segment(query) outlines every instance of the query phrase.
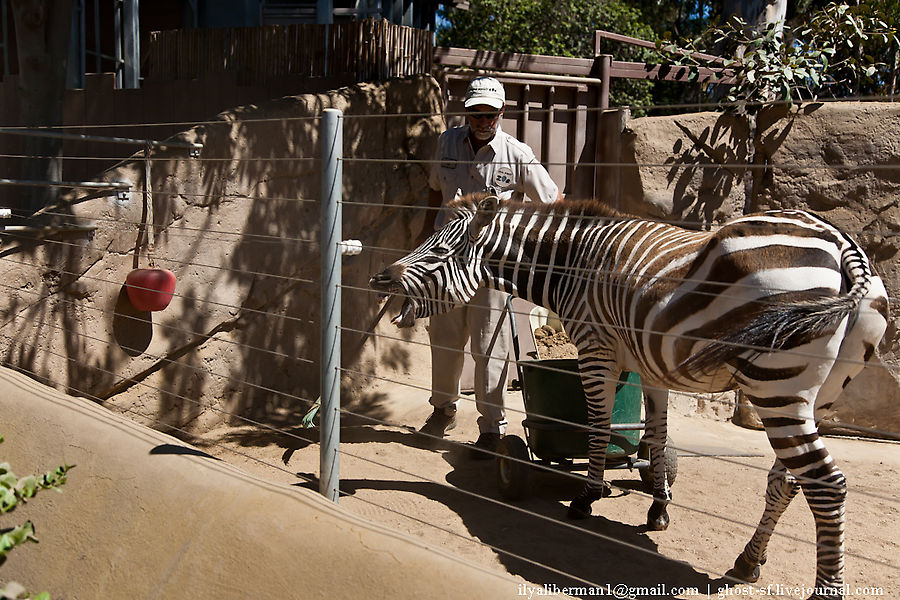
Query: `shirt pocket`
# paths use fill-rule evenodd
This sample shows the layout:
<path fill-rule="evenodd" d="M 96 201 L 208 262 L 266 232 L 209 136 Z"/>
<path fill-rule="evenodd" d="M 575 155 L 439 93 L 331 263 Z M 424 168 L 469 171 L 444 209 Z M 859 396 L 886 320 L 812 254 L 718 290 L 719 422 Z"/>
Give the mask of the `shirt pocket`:
<path fill-rule="evenodd" d="M 442 183 L 451 181 L 458 178 L 460 172 L 460 168 L 458 160 L 444 157 L 440 162 L 438 171 L 438 175 Z"/>

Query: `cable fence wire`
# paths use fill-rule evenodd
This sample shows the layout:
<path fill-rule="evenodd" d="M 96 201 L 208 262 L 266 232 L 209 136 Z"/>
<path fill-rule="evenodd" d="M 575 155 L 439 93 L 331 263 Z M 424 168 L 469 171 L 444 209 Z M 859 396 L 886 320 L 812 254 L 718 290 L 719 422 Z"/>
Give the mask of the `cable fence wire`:
<path fill-rule="evenodd" d="M 228 115 L 224 117 L 202 121 L 158 121 L 115 123 L 93 123 L 65 124 L 49 126 L 3 126 L 7 130 L 35 130 L 58 131 L 81 130 L 79 131 L 128 129 L 158 127 L 162 128 L 179 127 L 189 128 L 208 126 L 233 126 L 262 123 L 319 122 L 322 115 L 313 115 L 286 117 L 239 117 L 235 115 Z M 606 112 L 618 109 L 649 111 L 667 111 L 684 109 L 692 112 L 696 111 L 698 103 L 630 104 L 607 108 L 597 107 L 566 107 L 556 106 L 549 108 L 508 109 L 505 114 L 516 116 L 531 114 L 585 112 L 591 113 Z M 775 99 L 767 101 L 741 102 L 722 102 L 714 104 L 704 104 L 703 108 L 713 111 L 786 107 L 790 107 L 801 103 Z M 821 104 L 832 104 L 844 102 L 866 102 L 889 103 L 893 102 L 888 96 L 869 96 L 858 95 L 844 98 L 819 98 L 814 101 L 803 100 L 802 104 L 812 105 Z M 372 119 L 433 117 L 435 113 L 416 111 L 385 114 L 345 114 L 344 118 L 363 120 Z M 463 111 L 444 111 L 441 116 L 448 117 L 464 117 L 467 113 Z"/>
<path fill-rule="evenodd" d="M 408 476 L 484 502 L 551 523 L 555 527 L 576 531 L 626 551 L 650 555 L 664 561 L 678 561 L 659 552 L 520 506 L 503 502 L 490 495 L 473 492 L 417 473 L 406 465 L 393 464 L 387 452 L 380 461 L 349 451 L 345 444 L 340 450 L 342 455 Z M 24 290 L 14 285 L 2 283 L 3 287 L 13 293 L 34 295 L 34 301 L 26 306 L 18 306 L 14 314 L 8 314 L 0 327 L 0 335 L 12 346 L 22 345 L 22 325 L 43 330 L 53 329 L 68 337 L 102 344 L 105 340 L 52 319 L 36 319 L 29 315 L 29 309 L 47 300 L 57 292 L 53 288 Z M 772 164 L 732 163 L 679 165 L 675 164 L 596 163 L 565 162 L 552 164 L 564 166 L 715 169 L 721 168 L 783 170 L 900 171 L 900 165 Z M 250 239 L 261 244 L 291 245 L 313 249 L 318 240 L 270 234 L 234 232 L 222 229 L 184 226 L 171 223 L 157 232 L 174 240 L 212 237 L 203 243 L 227 245 L 234 238 Z M 156 386 L 142 380 L 134 383 L 166 397 L 193 404 L 200 410 L 211 410 L 229 419 L 304 443 L 315 443 L 314 436 L 297 433 L 296 427 L 281 427 L 228 410 L 210 402 Z M 309 406 L 314 400 L 227 373 L 219 372 L 212 367 L 192 364 L 163 354 L 144 353 L 142 357 L 159 365 L 159 370 L 171 366 L 185 367 L 196 373 L 218 378 L 238 388 L 250 389 Z M 208 331 L 193 330 L 170 322 L 153 323 L 153 327 L 171 334 L 201 339 L 204 343 L 212 338 L 240 349 L 265 355 L 271 359 L 313 365 L 316 361 L 295 356 L 277 349 L 243 343 Z M 296 284 L 314 284 L 314 280 L 281 273 L 266 273 L 221 265 L 198 263 L 191 257 L 181 257 L 164 252 L 155 256 L 161 262 L 180 267 L 198 267 L 249 278 L 268 277 Z M 315 325 L 314 321 L 207 298 L 177 294 L 178 298 L 198 304 L 204 304 L 240 314 L 252 314 L 266 320 L 277 319 Z M 317 199 L 301 198 L 188 193 L 173 188 L 153 190 L 154 198 L 169 195 L 211 200 L 227 198 L 263 204 L 272 201 L 297 201 L 301 203 L 318 203 Z M 494 552 L 529 563 L 551 574 L 592 586 L 601 586 L 604 582 L 591 580 L 512 551 L 500 545 L 473 540 Z M 39 264 L 15 259 L 7 254 L 0 257 L 6 263 L 39 270 L 48 269 L 66 277 L 88 279 L 102 285 L 121 286 L 121 281 L 80 272 L 58 265 Z M 753 519 L 743 519 L 731 514 L 720 515 L 705 510 L 701 499 L 688 499 L 671 503 L 675 507 L 753 531 L 759 524 Z M 340 372 L 366 381 L 377 380 L 391 386 L 403 386 L 420 390 L 424 395 L 431 392 L 430 387 L 413 383 L 405 378 L 395 378 L 379 375 L 377 371 L 361 370 L 346 366 Z M 203 157 L 196 158 L 180 157 L 149 157 L 152 162 L 198 160 L 201 164 L 219 161 L 265 161 L 280 162 L 315 161 L 319 159 L 299 157 L 245 157 L 227 158 Z M 234 445 L 204 440 L 222 452 L 232 452 L 293 477 L 299 477 L 309 483 L 315 483 L 315 478 L 236 449 Z M 344 407 L 342 413 L 368 422 L 375 426 L 391 428 L 408 432 L 414 436 L 425 437 L 424 433 L 415 431 L 410 425 L 375 416 L 367 411 Z M 356 500 L 412 521 L 417 525 L 440 530 L 446 534 L 472 540 L 451 529 L 403 511 L 357 496 Z M 59 239 L 43 239 L 40 243 L 68 252 L 94 256 L 99 261 L 111 250 Z M 427 169 L 437 161 L 405 159 L 349 156 L 342 159 L 346 164 L 415 164 Z M 118 407 L 124 412 L 130 412 L 156 424 L 160 428 L 176 431 L 186 438 L 197 438 L 190 429 L 176 427 L 151 413 L 144 413 L 132 407 Z M 399 336 L 342 326 L 341 330 L 354 335 L 369 335 L 393 344 L 428 344 Z M 136 232 L 143 223 L 91 216 L 91 220 L 111 230 Z M 57 302 L 74 310 L 92 310 L 108 318 L 115 316 L 115 310 L 101 308 L 77 299 L 64 299 Z M 768 468 L 733 457 L 693 453 L 738 467 L 766 473 Z M 850 494 L 884 501 L 894 506 L 900 503 L 896 496 L 865 489 L 854 489 L 851 481 Z M 257 122 L 285 122 L 292 119 L 277 118 L 187 123 L 182 125 L 247 125 Z M 566 470 L 529 462 L 530 467 L 583 483 L 587 477 Z M 384 247 L 363 243 L 364 252 L 395 257 L 403 256 L 409 249 Z M 528 417 L 538 417 L 590 431 L 591 427 L 545 415 L 539 415 L 516 408 L 507 407 L 508 411 Z M 343 119 L 402 118 L 433 116 L 425 112 L 385 115 L 344 115 Z M 899 566 L 887 560 L 848 551 L 845 556 L 894 569 Z M 129 381 L 128 376 L 98 365 L 89 365 L 94 369 L 116 382 Z M 78 357 L 44 348 L 40 351 L 81 367 Z M 0 231 L 4 244 L 13 241 L 24 243 L 33 239 L 26 235 Z M 381 207 L 425 212 L 428 218 L 437 210 L 424 206 L 399 206 L 385 204 Z M 897 436 L 890 431 L 854 426 L 849 427 L 855 431 L 870 435 Z M 69 392 L 109 404 L 108 399 L 92 396 L 92 391 L 69 386 Z M 895 236 L 899 230 L 877 231 L 862 229 L 849 234 Z M 796 543 L 815 546 L 813 542 L 775 530 L 774 534 Z M 380 205 L 344 199 L 345 207 L 372 209 Z M 63 218 L 83 218 L 56 209 L 44 212 L 44 216 Z M 371 294 L 370 290 L 358 285 L 344 284 L 342 288 L 355 294 Z M 614 489 L 647 498 L 652 496 L 633 489 L 614 485 Z M 73 156 L 66 159 L 110 161 L 109 157 Z M 696 227 L 695 222 L 658 220 L 662 223 Z M 465 448 L 466 444 L 445 438 L 442 442 L 456 448 Z M 17 216 L 39 223 L 40 219 L 16 210 Z M 134 125 L 109 125 L 89 126 L 104 129 L 135 126 Z M 665 332 L 640 329 L 641 334 L 672 335 Z M 39 372 L 22 369 L 38 380 L 46 379 Z M 145 123 L 140 126 L 170 126 L 182 123 Z M 673 282 L 679 284 L 700 283 L 694 280 L 676 278 Z M 15 336 L 2 331 L 10 326 L 20 327 Z M 725 574 L 709 570 L 704 564 L 695 566 L 722 578 Z M 644 109 L 673 109 L 671 105 L 640 107 Z M 4 155 L 0 158 L 38 158 L 21 155 Z M 733 407 L 733 401 L 715 399 L 723 405 Z M 681 336 L 692 341 L 703 341 L 700 337 Z M 691 451 L 686 447 L 676 447 L 684 455 Z M 474 400 L 465 394 L 460 398 L 468 403 Z M 552 114 L 567 110 L 557 108 L 548 111 Z M 320 117 L 297 117 L 306 120 L 314 121 Z M 121 161 L 143 159 L 122 157 Z M 747 346 L 748 350 L 766 350 Z M 578 269 L 571 268 L 570 272 L 578 274 Z M 541 111 L 530 109 L 532 115 Z M 341 491 L 343 497 L 349 492 Z"/>

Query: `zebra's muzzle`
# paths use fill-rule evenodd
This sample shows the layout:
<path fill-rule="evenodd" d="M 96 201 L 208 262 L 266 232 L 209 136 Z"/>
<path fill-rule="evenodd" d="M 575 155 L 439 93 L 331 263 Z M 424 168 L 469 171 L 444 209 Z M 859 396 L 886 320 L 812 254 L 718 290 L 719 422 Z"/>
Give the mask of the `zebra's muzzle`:
<path fill-rule="evenodd" d="M 371 277 L 369 281 L 369 286 L 378 292 L 377 297 L 378 301 L 382 302 L 395 295 L 403 297 L 404 301 L 399 314 L 390 321 L 401 329 L 411 327 L 415 324 L 417 304 L 410 297 L 406 295 L 406 291 L 400 282 L 402 275 L 402 270 L 398 269 L 396 265 L 392 265 L 381 272 Z"/>

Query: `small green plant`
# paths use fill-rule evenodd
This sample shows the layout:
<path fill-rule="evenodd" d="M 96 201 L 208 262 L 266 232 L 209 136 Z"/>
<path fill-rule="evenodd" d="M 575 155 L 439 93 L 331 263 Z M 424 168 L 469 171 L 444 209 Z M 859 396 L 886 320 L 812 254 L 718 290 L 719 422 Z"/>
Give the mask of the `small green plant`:
<path fill-rule="evenodd" d="M 875 90 L 883 91 L 895 84 L 895 68 L 883 59 L 896 55 L 899 45 L 897 28 L 889 26 L 870 6 L 852 7 L 844 3 L 832 2 L 801 25 L 793 28 L 781 23 L 771 23 L 761 30 L 734 16 L 724 26 L 712 28 L 697 40 L 676 44 L 659 42 L 656 48 L 666 63 L 692 67 L 689 78 L 697 80 L 700 66 L 713 66 L 725 70 L 709 82 L 713 84 L 728 76 L 734 77 L 734 82 L 721 99 L 735 106 L 742 112 L 752 112 L 765 103 L 778 102 L 792 104 L 825 96 L 838 97 L 856 96 Z M 734 57 L 712 64 L 696 54 L 703 47 L 735 52 Z"/>
<path fill-rule="evenodd" d="M 35 496 L 39 491 L 52 489 L 61 492 L 60 487 L 66 483 L 68 471 L 75 466 L 65 464 L 38 477 L 31 475 L 19 479 L 12 471 L 9 463 L 3 462 L 0 466 L 0 514 L 8 513 Z M 27 520 L 24 524 L 10 528 L 0 528 L 0 566 L 4 563 L 9 553 L 15 548 L 27 542 L 36 542 L 34 524 Z M 0 589 L 0 599 L 21 600 L 50 600 L 50 595 L 44 592 L 31 597 L 21 585 L 12 582 Z M 4 439 L 0 434 L 0 444 Z"/>

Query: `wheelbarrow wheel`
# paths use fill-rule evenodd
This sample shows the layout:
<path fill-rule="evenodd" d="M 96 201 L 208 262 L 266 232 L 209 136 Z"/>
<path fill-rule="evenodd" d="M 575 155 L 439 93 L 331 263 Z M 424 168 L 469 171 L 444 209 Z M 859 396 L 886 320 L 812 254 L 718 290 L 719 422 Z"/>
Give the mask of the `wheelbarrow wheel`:
<path fill-rule="evenodd" d="M 667 436 L 664 458 L 668 485 L 672 487 L 677 475 L 677 452 L 674 447 L 672 438 Z M 653 483 L 653 476 L 652 469 L 648 467 L 639 469 L 639 473 L 645 489 L 648 493 L 652 493 Z M 649 445 L 642 439 L 639 444 L 637 456 L 641 459 L 649 460 Z"/>
<path fill-rule="evenodd" d="M 498 449 L 499 456 L 496 460 L 496 478 L 500 494 L 505 499 L 511 501 L 521 500 L 526 497 L 528 493 L 530 472 L 531 467 L 528 463 L 530 458 L 527 446 L 524 440 L 514 434 L 502 437 Z"/>

